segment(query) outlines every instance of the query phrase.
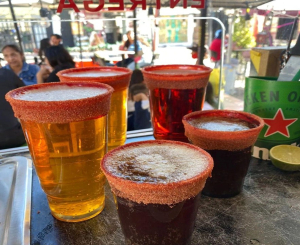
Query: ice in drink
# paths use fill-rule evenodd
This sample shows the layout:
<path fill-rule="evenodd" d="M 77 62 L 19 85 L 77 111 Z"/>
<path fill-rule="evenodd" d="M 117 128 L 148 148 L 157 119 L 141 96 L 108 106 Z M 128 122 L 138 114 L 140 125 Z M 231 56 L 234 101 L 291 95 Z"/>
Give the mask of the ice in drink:
<path fill-rule="evenodd" d="M 142 70 L 146 84 L 150 91 L 150 99 L 151 115 L 155 139 L 174 140 L 178 141 L 189 142 L 184 134 L 184 128 L 182 122 L 182 117 L 190 112 L 202 110 L 205 98 L 205 92 L 211 70 L 210 68 L 204 66 L 188 65 L 163 65 L 159 66 L 146 67 Z"/>
<path fill-rule="evenodd" d="M 106 152 L 107 145 L 106 138 L 107 134 L 106 130 L 107 116 L 110 104 L 110 99 L 113 89 L 105 84 L 82 82 L 77 84 L 73 83 L 57 83 L 43 84 L 24 87 L 9 92 L 6 97 L 11 104 L 16 116 L 20 119 L 22 126 L 42 189 L 46 194 L 51 212 L 55 218 L 64 221 L 75 222 L 84 220 L 94 217 L 104 209 L 104 188 L 105 178 L 100 168 L 100 162 Z"/>
<path fill-rule="evenodd" d="M 208 153 L 197 147 L 186 143 L 160 140 L 133 143 L 120 147 L 108 153 L 103 159 L 101 164 L 101 168 L 106 176 L 117 201 L 117 208 L 120 221 L 126 244 L 166 244 L 173 245 L 189 244 L 193 230 L 201 193 L 207 179 L 210 175 L 213 167 L 213 163 L 212 159 Z"/>
<path fill-rule="evenodd" d="M 126 140 L 127 122 L 127 104 L 128 88 L 131 75 L 132 71 L 126 68 L 112 67 L 92 67 L 88 68 L 81 68 L 69 69 L 58 72 L 57 74 L 59 77 L 61 82 L 69 81 L 70 82 L 84 81 L 99 82 L 107 84 L 114 88 L 114 92 L 111 98 L 111 107 L 110 111 L 108 115 L 108 150 L 114 149 L 114 148 L 124 144 Z"/>
<path fill-rule="evenodd" d="M 184 116 L 183 121 L 185 128 L 185 133 L 191 143 L 200 147 L 210 153 L 214 160 L 214 168 L 211 177 L 207 182 L 202 192 L 203 194 L 214 197 L 230 197 L 239 194 L 242 190 L 245 177 L 247 173 L 251 157 L 251 148 L 258 136 L 264 124 L 263 120 L 257 116 L 248 113 L 226 110 L 212 110 L 210 111 L 195 112 Z"/>

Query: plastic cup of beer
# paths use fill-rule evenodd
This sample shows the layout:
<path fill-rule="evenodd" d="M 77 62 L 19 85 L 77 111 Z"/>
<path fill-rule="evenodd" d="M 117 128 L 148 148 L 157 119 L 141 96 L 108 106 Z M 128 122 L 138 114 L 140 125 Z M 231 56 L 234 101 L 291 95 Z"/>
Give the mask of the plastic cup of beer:
<path fill-rule="evenodd" d="M 160 244 L 177 245 L 190 243 L 201 194 L 200 194 L 205 184 L 206 179 L 210 176 L 213 166 L 213 161 L 210 155 L 203 150 L 193 145 L 181 142 L 160 140 L 152 140 L 127 144 L 116 149 L 106 154 L 101 163 L 101 168 L 105 175 L 116 198 L 117 209 L 122 230 L 125 237 L 125 243 L 129 245 L 138 244 L 148 245 L 153 244 Z"/>
<path fill-rule="evenodd" d="M 124 144 L 126 140 L 127 124 L 127 106 L 128 88 L 132 72 L 132 71 L 126 68 L 112 67 L 89 67 L 87 68 L 80 68 L 68 69 L 58 72 L 57 74 L 59 77 L 61 82 L 71 81 L 74 82 L 81 81 L 85 81 L 100 82 L 109 85 L 114 88 L 114 91 L 111 98 L 111 107 L 110 111 L 108 115 L 108 151 Z"/>
<path fill-rule="evenodd" d="M 202 194 L 213 197 L 231 197 L 239 194 L 242 190 L 245 177 L 247 173 L 251 157 L 251 149 L 264 125 L 263 119 L 255 115 L 244 112 L 228 110 L 208 110 L 210 111 L 193 112 L 183 117 L 183 122 L 185 129 L 185 134 L 191 143 L 207 151 L 214 158 L 214 168 L 212 172 L 212 178 L 208 179 L 204 188 Z"/>
<path fill-rule="evenodd" d="M 104 189 L 105 177 L 100 168 L 100 162 L 106 152 L 107 144 L 107 116 L 110 105 L 110 100 L 113 89 L 108 85 L 97 83 L 86 82 L 68 83 L 52 83 L 27 86 L 13 90 L 6 94 L 6 99 L 10 102 L 16 117 L 20 119 L 24 133 L 42 189 L 46 194 L 52 215 L 59 220 L 70 222 L 76 222 L 89 219 L 97 215 L 103 210 L 105 203 Z"/>
<path fill-rule="evenodd" d="M 155 139 L 170 140 L 188 142 L 188 140 L 184 134 L 184 128 L 182 121 L 183 116 L 191 112 L 202 110 L 205 99 L 206 88 L 210 74 L 212 69 L 204 66 L 194 65 L 161 65 L 147 67 L 142 70 L 146 84 L 150 91 L 150 100 L 151 116 L 154 134 Z"/>

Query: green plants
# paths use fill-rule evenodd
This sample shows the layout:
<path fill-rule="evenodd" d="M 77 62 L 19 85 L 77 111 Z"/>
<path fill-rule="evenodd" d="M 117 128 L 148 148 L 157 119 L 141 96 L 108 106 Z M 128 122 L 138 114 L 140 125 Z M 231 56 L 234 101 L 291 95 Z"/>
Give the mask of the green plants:
<path fill-rule="evenodd" d="M 235 19 L 234 25 L 233 42 L 235 42 L 238 47 L 243 48 L 250 48 L 255 46 L 256 44 L 255 39 L 250 30 L 249 21 L 246 21 L 244 17 L 242 16 L 240 16 Z"/>

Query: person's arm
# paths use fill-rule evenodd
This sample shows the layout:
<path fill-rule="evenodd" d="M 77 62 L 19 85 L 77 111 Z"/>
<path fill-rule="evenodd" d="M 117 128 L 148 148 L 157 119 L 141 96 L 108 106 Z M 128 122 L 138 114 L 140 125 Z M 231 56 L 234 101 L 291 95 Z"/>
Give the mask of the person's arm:
<path fill-rule="evenodd" d="M 37 84 L 42 84 L 43 82 L 43 75 L 42 74 L 38 72 L 36 76 L 37 78 Z"/>
<path fill-rule="evenodd" d="M 139 40 L 142 44 L 148 47 L 150 47 L 150 43 L 142 37 L 140 37 Z"/>
<path fill-rule="evenodd" d="M 41 65 L 40 69 L 37 73 L 36 75 L 37 79 L 37 84 L 45 83 L 44 82 L 44 80 L 49 76 L 50 70 L 49 72 L 49 67 L 46 65 Z"/>
<path fill-rule="evenodd" d="M 140 101 L 144 100 L 148 100 L 148 98 L 146 94 L 142 93 L 139 93 L 133 96 L 133 101 L 137 102 Z"/>

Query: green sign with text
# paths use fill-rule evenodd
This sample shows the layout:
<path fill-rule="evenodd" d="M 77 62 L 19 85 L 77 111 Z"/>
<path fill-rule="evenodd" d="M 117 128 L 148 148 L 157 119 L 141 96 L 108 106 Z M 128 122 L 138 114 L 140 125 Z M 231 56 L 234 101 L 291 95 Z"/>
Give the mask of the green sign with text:
<path fill-rule="evenodd" d="M 269 160 L 269 151 L 273 146 L 285 144 L 286 145 L 293 145 L 300 146 L 300 82 L 282 82 L 276 81 L 276 78 L 258 77 L 248 77 L 246 81 L 244 101 L 244 110 L 259 116 L 264 119 L 265 125 L 258 138 L 253 149 L 253 153 L 252 156 L 260 159 Z"/>

